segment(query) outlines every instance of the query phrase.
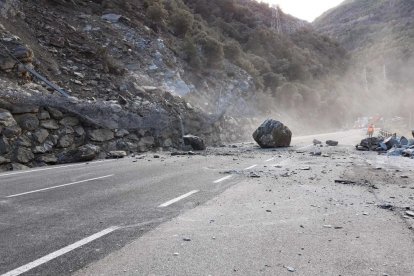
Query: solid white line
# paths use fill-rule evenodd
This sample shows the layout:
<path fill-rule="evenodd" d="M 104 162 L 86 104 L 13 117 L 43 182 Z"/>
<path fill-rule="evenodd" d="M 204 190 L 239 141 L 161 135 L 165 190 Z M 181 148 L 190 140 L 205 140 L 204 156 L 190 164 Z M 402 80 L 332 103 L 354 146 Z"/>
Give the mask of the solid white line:
<path fill-rule="evenodd" d="M 254 165 L 253 165 L 244 169 L 244 170 L 248 170 L 256 167 L 258 165 L 256 164 Z"/>
<path fill-rule="evenodd" d="M 194 190 L 190 192 L 178 197 L 164 203 L 158 206 L 159 208 L 166 207 L 179 201 L 196 193 L 199 192 L 198 190 Z"/>
<path fill-rule="evenodd" d="M 111 175 L 109 175 L 95 178 L 79 181 L 61 185 L 51 187 L 35 190 L 17 194 L 6 196 L 6 198 L 11 198 L 29 194 L 40 192 L 44 191 L 58 188 L 68 186 L 82 183 L 92 181 L 110 177 L 114 176 L 113 174 Z"/>
<path fill-rule="evenodd" d="M 267 160 L 264 162 L 269 162 L 274 160 L 276 158 L 271 158 Z"/>
<path fill-rule="evenodd" d="M 56 166 L 38 169 L 26 170 L 16 172 L 0 174 L 0 177 L 9 176 L 13 175 L 24 174 L 34 172 L 50 170 L 55 169 L 66 168 L 76 166 L 86 165 L 86 163 L 78 163 L 76 164 L 67 165 L 61 166 Z M 103 160 L 87 163 L 90 164 L 101 163 L 111 161 L 116 161 L 111 159 L 112 160 Z"/>
<path fill-rule="evenodd" d="M 119 229 L 121 227 L 113 226 L 90 236 L 72 244 L 60 249 L 45 256 L 27 264 L 6 273 L 0 276 L 17 276 L 22 274 L 32 269 L 48 262 L 69 252 L 93 241 Z"/>
<path fill-rule="evenodd" d="M 226 180 L 232 178 L 232 175 L 230 175 L 225 177 L 224 177 L 217 180 L 212 183 L 215 183 L 216 184 Z"/>

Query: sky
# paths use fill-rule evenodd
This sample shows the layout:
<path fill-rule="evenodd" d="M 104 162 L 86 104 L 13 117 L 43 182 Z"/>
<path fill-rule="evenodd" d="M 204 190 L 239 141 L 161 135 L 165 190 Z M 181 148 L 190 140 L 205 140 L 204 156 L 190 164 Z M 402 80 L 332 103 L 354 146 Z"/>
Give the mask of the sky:
<path fill-rule="evenodd" d="M 284 12 L 301 19 L 311 22 L 320 15 L 324 12 L 336 6 L 345 0 L 263 0 L 260 2 L 266 2 L 270 4 L 278 4 Z"/>

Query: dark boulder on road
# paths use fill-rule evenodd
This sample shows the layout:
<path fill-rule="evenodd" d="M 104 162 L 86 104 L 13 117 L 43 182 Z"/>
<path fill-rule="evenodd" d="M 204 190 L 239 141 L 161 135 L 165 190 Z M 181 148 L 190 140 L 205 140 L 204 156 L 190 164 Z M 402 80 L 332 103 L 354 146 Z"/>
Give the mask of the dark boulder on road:
<path fill-rule="evenodd" d="M 188 146 L 191 146 L 193 150 L 205 150 L 206 148 L 205 144 L 203 139 L 197 136 L 191 135 L 185 135 L 187 136 L 183 136 L 184 144 Z"/>
<path fill-rule="evenodd" d="M 278 121 L 271 119 L 267 119 L 253 134 L 254 140 L 263 148 L 289 147 L 291 142 L 292 134 L 289 128 L 282 123 Z"/>
<path fill-rule="evenodd" d="M 328 140 L 327 139 L 326 144 L 329 146 L 338 146 L 339 142 L 338 141 Z"/>

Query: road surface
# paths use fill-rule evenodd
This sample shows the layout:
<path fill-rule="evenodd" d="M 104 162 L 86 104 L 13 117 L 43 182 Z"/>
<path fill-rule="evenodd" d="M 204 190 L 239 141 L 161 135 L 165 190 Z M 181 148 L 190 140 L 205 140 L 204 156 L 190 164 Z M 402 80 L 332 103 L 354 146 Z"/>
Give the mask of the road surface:
<path fill-rule="evenodd" d="M 397 174 L 410 174 L 412 160 L 397 161 L 398 169 L 388 160 L 371 153 L 365 154 L 356 153 L 350 145 L 354 144 L 364 135 L 360 130 L 294 138 L 291 149 L 263 150 L 250 143 L 239 144 L 224 148 L 209 149 L 206 154 L 190 156 L 172 156 L 167 153 L 147 154 L 131 158 L 43 168 L 25 171 L 0 174 L 0 275 L 243 275 L 281 275 L 292 273 L 300 275 L 414 275 L 414 247 L 411 221 L 404 212 L 414 202 L 410 198 L 414 193 L 409 180 L 400 178 Z M 310 144 L 314 138 L 340 140 L 341 146 L 322 149 L 325 157 L 309 155 L 313 148 Z M 334 180 L 343 177 L 365 185 L 351 185 L 335 184 Z M 377 205 L 386 202 L 392 203 L 393 211 L 380 209 Z M 406 186 L 397 192 L 394 185 Z M 380 189 L 372 189 L 373 181 Z"/>

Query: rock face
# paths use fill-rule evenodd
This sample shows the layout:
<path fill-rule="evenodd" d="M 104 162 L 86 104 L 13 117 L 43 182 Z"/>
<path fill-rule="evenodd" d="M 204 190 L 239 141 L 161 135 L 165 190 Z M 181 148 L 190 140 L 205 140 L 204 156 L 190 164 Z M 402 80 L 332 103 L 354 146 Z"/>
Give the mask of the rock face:
<path fill-rule="evenodd" d="M 289 147 L 291 142 L 292 134 L 289 128 L 282 123 L 278 121 L 271 119 L 267 119 L 253 134 L 254 140 L 263 148 Z"/>
<path fill-rule="evenodd" d="M 197 136 L 191 135 L 185 135 L 187 136 L 183 136 L 184 144 L 192 147 L 193 150 L 205 150 L 206 148 L 205 144 L 203 139 Z"/>
<path fill-rule="evenodd" d="M 177 108 L 186 108 L 186 112 L 175 122 L 165 115 L 150 117 L 152 121 L 140 126 L 130 120 L 137 119 L 133 115 L 108 112 L 108 120 L 119 121 L 121 115 L 125 121 L 119 128 L 101 121 L 97 123 L 90 119 L 90 113 L 86 120 L 82 111 L 74 112 L 62 107 L 35 106 L 31 105 L 12 104 L 0 98 L 0 166 L 0 171 L 35 167 L 50 164 L 57 164 L 88 161 L 95 159 L 108 157 L 117 158 L 133 153 L 144 152 L 151 150 L 179 148 L 183 146 L 183 139 L 182 133 L 192 133 L 198 136 L 188 135 L 183 138 L 189 150 L 204 150 L 207 144 L 217 145 L 223 142 L 234 142 L 246 139 L 246 133 L 250 133 L 253 120 L 240 120 L 230 117 L 210 118 L 186 105 L 181 99 Z M 157 127 L 157 123 L 165 121 L 165 119 L 171 120 L 172 124 Z M 171 101 L 178 101 L 171 97 Z"/>

